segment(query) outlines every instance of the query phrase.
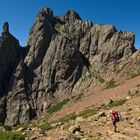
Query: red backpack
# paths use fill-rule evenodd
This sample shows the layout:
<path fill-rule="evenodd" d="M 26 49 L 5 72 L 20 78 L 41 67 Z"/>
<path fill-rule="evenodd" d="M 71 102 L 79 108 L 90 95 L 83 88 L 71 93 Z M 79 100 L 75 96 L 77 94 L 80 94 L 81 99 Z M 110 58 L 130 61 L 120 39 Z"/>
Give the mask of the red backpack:
<path fill-rule="evenodd" d="M 116 121 L 114 122 L 119 122 L 120 120 L 120 113 L 118 112 L 114 112 L 112 115 L 112 119 Z"/>

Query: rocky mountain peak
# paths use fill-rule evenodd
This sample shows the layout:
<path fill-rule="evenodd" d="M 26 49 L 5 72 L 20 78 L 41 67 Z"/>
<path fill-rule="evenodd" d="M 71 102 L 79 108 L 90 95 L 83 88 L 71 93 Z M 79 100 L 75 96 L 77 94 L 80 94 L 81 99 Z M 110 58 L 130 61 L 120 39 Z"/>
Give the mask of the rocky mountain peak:
<path fill-rule="evenodd" d="M 7 22 L 6 21 L 3 25 L 3 32 L 5 33 L 9 32 L 9 23 Z"/>
<path fill-rule="evenodd" d="M 36 17 L 36 20 L 42 20 L 46 18 L 53 18 L 54 17 L 53 12 L 50 8 L 46 7 L 48 8 L 42 8 L 38 13 Z"/>
<path fill-rule="evenodd" d="M 10 37 L 9 27 L 9 23 L 8 22 L 4 22 L 3 26 L 2 39 L 4 40 L 8 39 L 9 35 Z"/>
<path fill-rule="evenodd" d="M 81 20 L 80 16 L 77 12 L 73 10 L 69 10 L 69 12 L 68 10 L 66 14 L 62 16 L 63 21 L 66 22 L 72 22 L 76 20 Z"/>
<path fill-rule="evenodd" d="M 49 8 L 42 8 L 37 15 L 36 20 L 30 31 L 29 39 L 28 40 L 28 44 L 29 50 L 26 60 L 25 58 L 25 62 L 29 65 L 35 66 L 37 62 L 38 63 L 42 63 L 43 58 L 41 57 L 44 57 L 45 53 L 48 48 L 48 46 L 51 40 L 52 35 L 56 32 L 55 30 L 54 23 L 55 25 L 55 20 L 53 15 L 53 11 Z M 33 57 L 35 58 L 33 61 Z"/>
<path fill-rule="evenodd" d="M 0 37 L 0 46 L 3 47 L 7 47 L 7 49 L 10 49 L 8 46 L 11 46 L 11 51 L 12 49 L 13 51 L 11 52 L 17 53 L 14 55 L 19 56 L 20 56 L 21 51 L 20 53 L 20 47 L 19 42 L 9 31 L 9 24 L 6 20 L 6 22 L 4 22 L 3 27 L 2 37 Z"/>
<path fill-rule="evenodd" d="M 21 48 L 17 40 L 13 35 L 9 33 L 9 24 L 6 22 L 4 23 L 2 37 L 0 37 L 0 45 L 1 43 L 0 52 L 0 117 L 1 115 L 0 122 L 1 122 L 7 125 L 14 125 L 27 122 L 31 120 L 35 116 L 38 118 L 46 113 L 49 106 L 71 96 L 71 94 L 76 95 L 81 92 L 86 94 L 86 90 L 92 85 L 93 87 L 98 84 L 102 84 L 100 81 L 101 77 L 105 81 L 109 79 L 114 78 L 125 65 L 125 64 L 130 62 L 132 56 L 135 52 L 134 42 L 135 38 L 134 33 L 124 32 L 118 32 L 113 25 L 93 25 L 92 22 L 86 21 L 82 21 L 78 13 L 74 11 L 68 11 L 65 15 L 58 17 L 54 17 L 53 12 L 50 8 L 42 8 L 39 12 L 33 25 L 31 28 L 27 45 L 25 48 Z M 138 58 L 139 53 L 137 53 L 137 59 Z M 20 55 L 24 53 L 24 57 Z M 135 70 L 139 70 L 138 66 Z"/>

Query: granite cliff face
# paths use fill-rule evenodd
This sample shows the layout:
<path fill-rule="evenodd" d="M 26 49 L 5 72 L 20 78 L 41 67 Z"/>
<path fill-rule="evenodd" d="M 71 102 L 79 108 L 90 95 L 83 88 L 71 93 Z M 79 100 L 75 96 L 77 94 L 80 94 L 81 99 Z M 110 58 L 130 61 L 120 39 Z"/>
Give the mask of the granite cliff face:
<path fill-rule="evenodd" d="M 75 11 L 69 11 L 64 15 L 55 17 L 52 10 L 48 8 L 42 8 L 37 15 L 35 22 L 31 28 L 27 46 L 23 48 L 19 46 L 18 40 L 9 33 L 9 24 L 6 22 L 3 27 L 3 32 L 0 38 L 0 123 L 7 125 L 15 125 L 25 123 L 29 121 L 34 117 L 40 117 L 45 114 L 49 106 L 65 98 L 70 96 L 72 92 L 80 91 L 95 83 L 100 83 L 101 78 L 107 80 L 115 77 L 121 73 L 122 68 L 129 69 L 130 63 L 137 66 L 134 62 L 138 62 L 140 58 L 139 51 L 136 51 L 134 45 L 135 35 L 131 32 L 118 32 L 113 25 L 100 25 L 98 24 L 94 25 L 89 21 L 83 21 Z M 135 67 L 135 72 L 139 72 L 139 67 Z"/>

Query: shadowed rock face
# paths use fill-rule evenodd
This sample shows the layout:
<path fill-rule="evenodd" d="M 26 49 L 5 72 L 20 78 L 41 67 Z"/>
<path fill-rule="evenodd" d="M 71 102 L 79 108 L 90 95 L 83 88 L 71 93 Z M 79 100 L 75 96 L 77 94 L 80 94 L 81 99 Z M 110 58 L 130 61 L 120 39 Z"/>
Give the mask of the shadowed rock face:
<path fill-rule="evenodd" d="M 0 101 L 0 121 L 3 122 L 5 121 L 6 115 L 6 104 L 7 100 L 6 99 L 8 95 L 8 93 L 9 87 L 11 83 L 10 82 L 11 76 L 12 76 L 14 71 L 20 60 L 21 54 L 21 49 L 17 39 L 9 33 L 9 26 L 7 22 L 5 23 L 4 24 L 3 29 L 2 36 L 0 40 L 0 98 L 1 96 Z"/>
<path fill-rule="evenodd" d="M 73 89 L 78 89 L 86 82 L 81 80 L 88 73 L 92 74 L 88 77 L 88 81 L 92 78 L 96 79 L 99 75 L 104 77 L 104 78 L 113 76 L 112 69 L 115 73 L 116 68 L 123 62 L 129 59 L 133 56 L 135 51 L 134 44 L 135 35 L 131 32 L 118 32 L 113 25 L 94 25 L 89 21 L 82 21 L 79 15 L 74 11 L 68 11 L 65 15 L 58 17 L 54 17 L 53 12 L 50 8 L 43 8 L 38 12 L 35 22 L 31 28 L 27 46 L 23 48 L 21 48 L 16 38 L 9 33 L 9 24 L 4 22 L 2 37 L 0 37 L 0 122 L 6 125 L 15 125 L 25 123 L 31 120 L 35 116 L 39 117 L 43 115 L 51 104 L 69 96 L 73 91 Z"/>

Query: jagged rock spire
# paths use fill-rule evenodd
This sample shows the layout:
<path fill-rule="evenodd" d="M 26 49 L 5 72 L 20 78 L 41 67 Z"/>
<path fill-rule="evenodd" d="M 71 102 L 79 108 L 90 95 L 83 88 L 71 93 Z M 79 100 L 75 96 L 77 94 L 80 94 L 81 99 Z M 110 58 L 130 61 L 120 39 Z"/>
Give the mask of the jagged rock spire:
<path fill-rule="evenodd" d="M 3 27 L 3 32 L 5 33 L 9 33 L 9 23 L 8 22 L 4 22 Z"/>
<path fill-rule="evenodd" d="M 5 40 L 7 39 L 10 33 L 9 32 L 9 24 L 6 20 L 6 22 L 4 22 L 3 26 L 2 39 Z"/>
<path fill-rule="evenodd" d="M 76 20 L 77 18 L 77 20 L 81 20 L 81 18 L 79 14 L 75 11 L 74 10 L 71 10 L 67 11 L 67 13 L 61 17 L 64 22 L 72 22 Z"/>

